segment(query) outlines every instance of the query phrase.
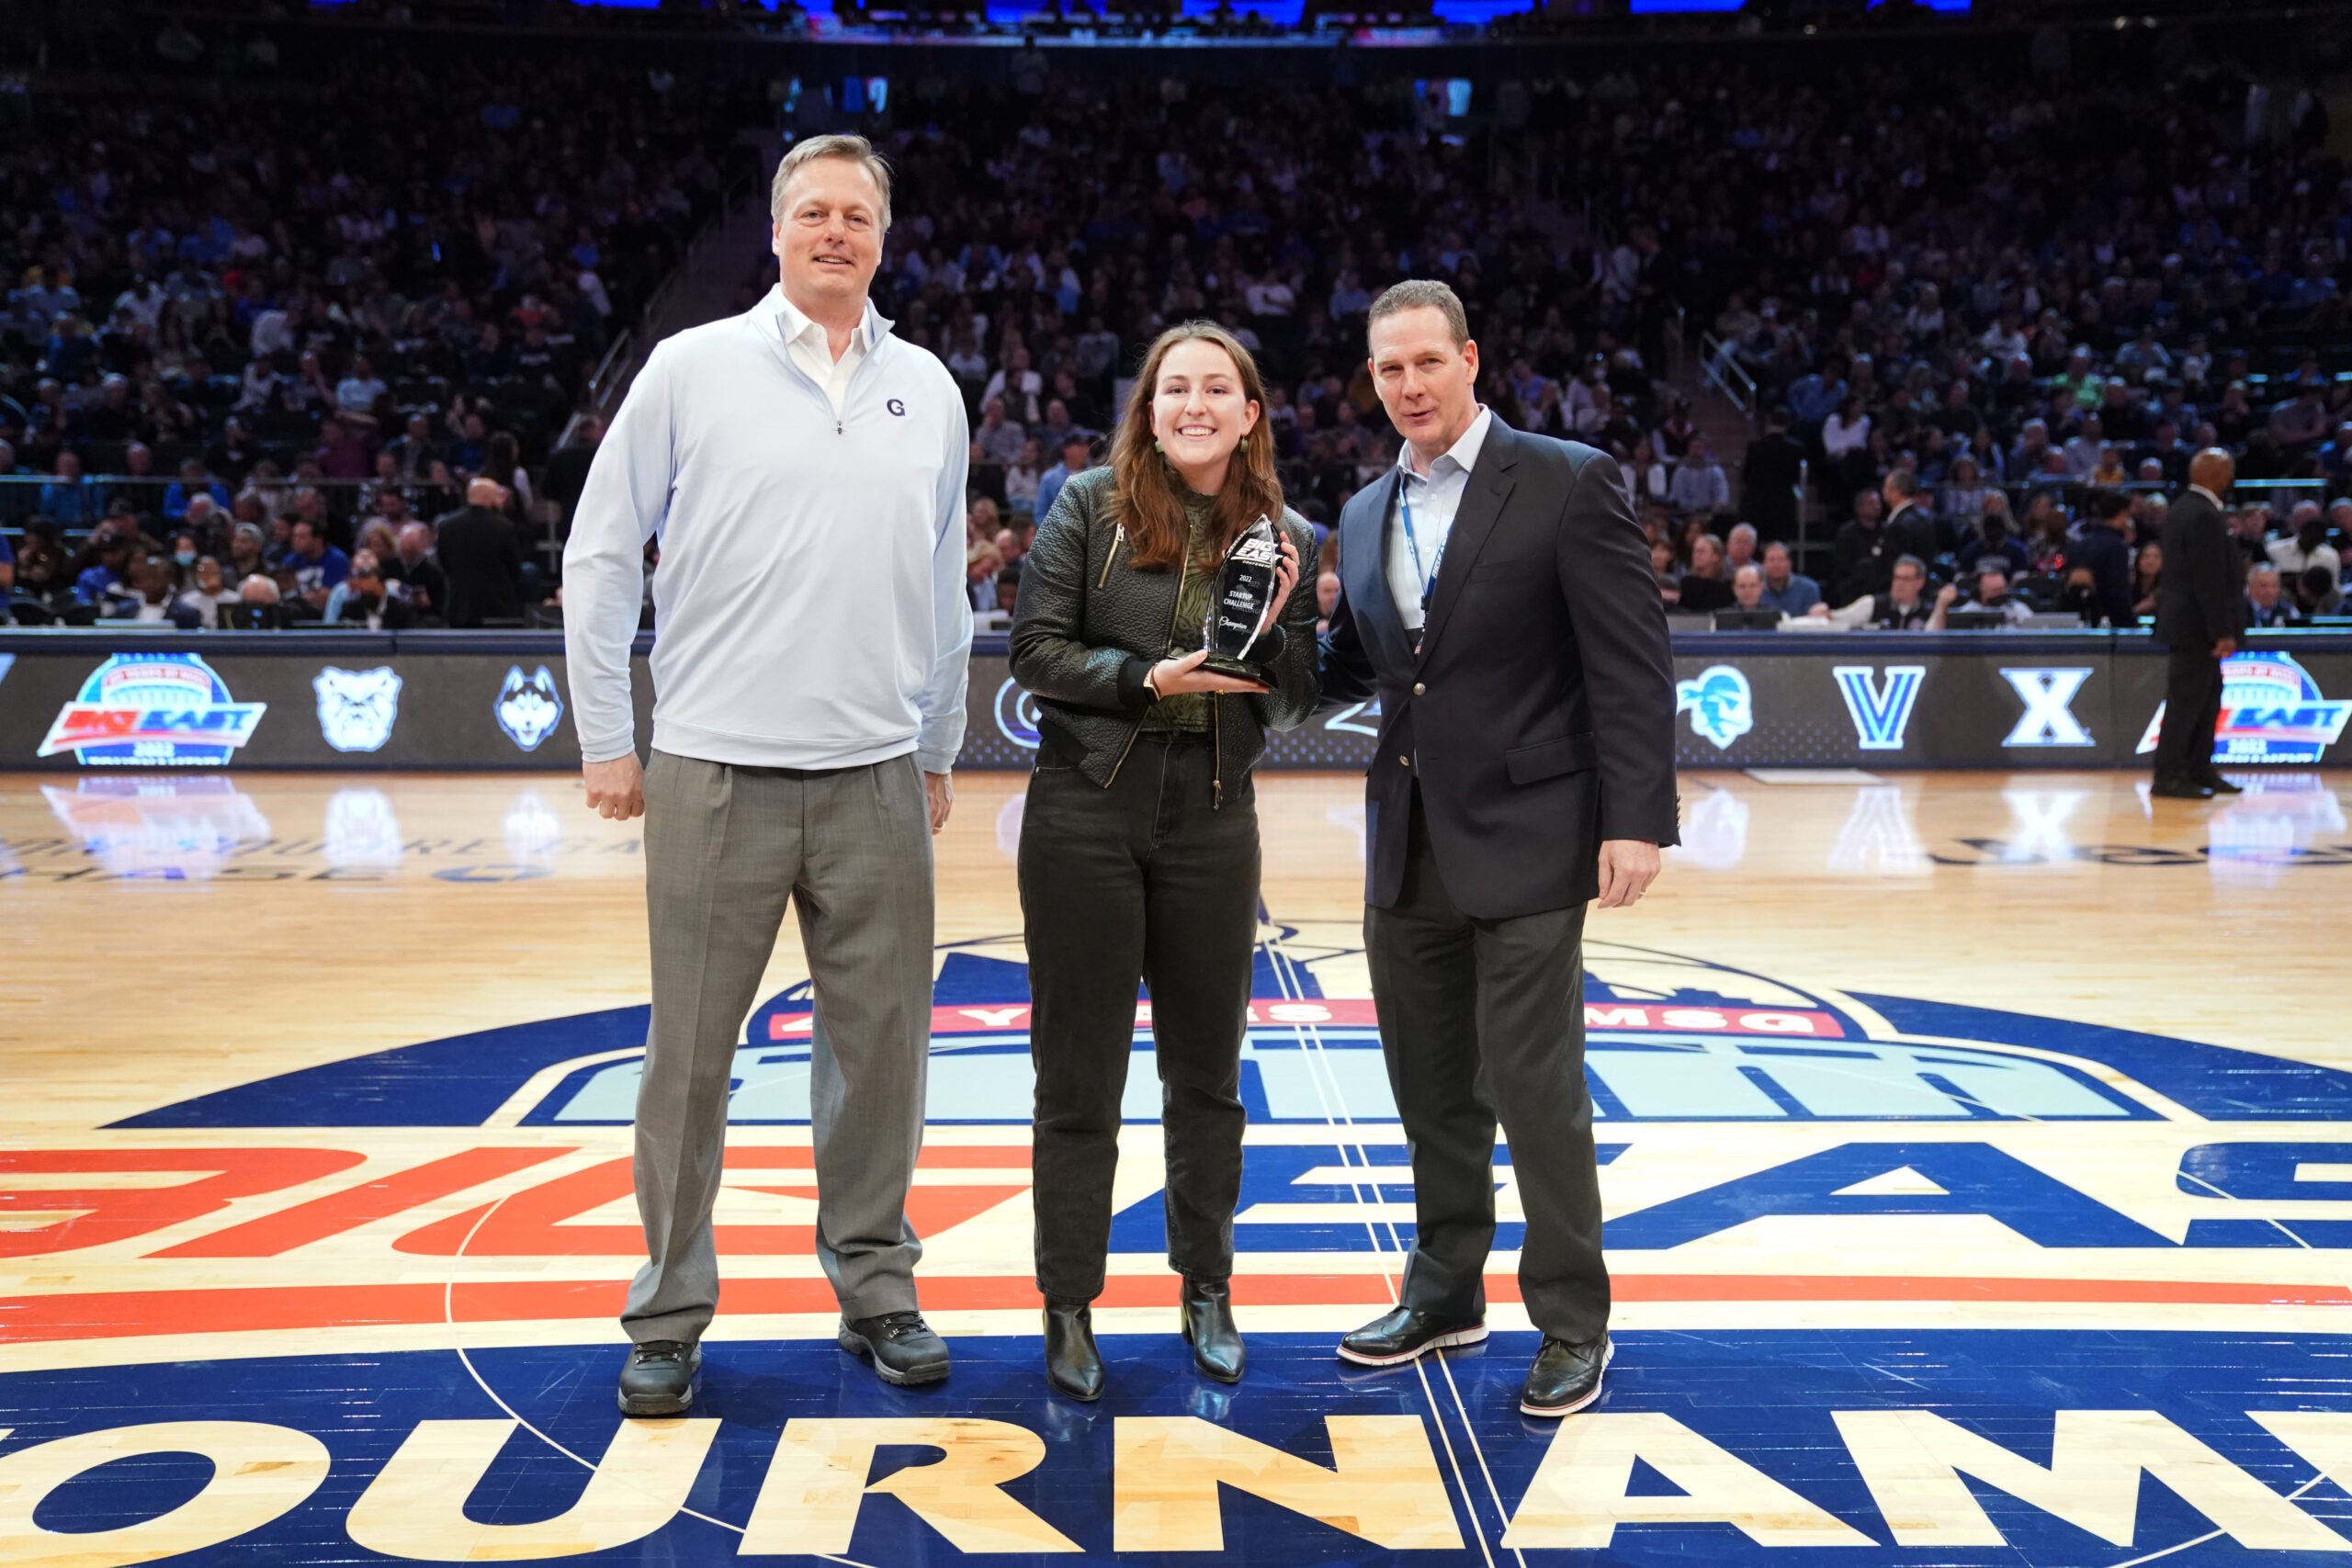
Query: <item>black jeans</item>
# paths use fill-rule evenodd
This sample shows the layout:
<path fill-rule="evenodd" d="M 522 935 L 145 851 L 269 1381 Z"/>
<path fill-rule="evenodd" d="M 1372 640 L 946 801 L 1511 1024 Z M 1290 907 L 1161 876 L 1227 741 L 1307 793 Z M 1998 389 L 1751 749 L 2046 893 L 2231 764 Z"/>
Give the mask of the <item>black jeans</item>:
<path fill-rule="evenodd" d="M 2161 784 L 2197 783 L 2219 773 L 2211 760 L 2223 686 L 2222 662 L 2207 649 L 2173 649 L 2168 656 L 2165 708 L 2153 762 L 2153 781 Z"/>
<path fill-rule="evenodd" d="M 1089 1303 L 1103 1287 L 1123 1096 L 1133 1043 L 1138 981 L 1149 989 L 1166 1159 L 1164 1199 L 1170 1267 L 1206 1281 L 1229 1278 L 1246 1113 L 1238 1092 L 1257 924 L 1261 859 L 1253 789 L 1246 784 L 1213 809 L 1214 753 L 1206 739 L 1139 736 L 1107 790 L 1043 755 L 1029 785 L 1017 865 L 1030 969 L 1035 1091 L 1033 1149 L 1036 1278 L 1040 1292 L 1055 1303 Z"/>
<path fill-rule="evenodd" d="M 1611 1296 L 1601 1248 L 1601 1211 L 1589 1094 L 1584 1077 L 1582 905 L 1510 919 L 1480 919 L 1462 914 L 1444 887 L 1416 788 L 1412 798 L 1408 862 L 1400 897 L 1394 908 L 1365 910 L 1367 953 L 1390 1080 L 1407 1137 L 1415 1187 L 1416 1240 L 1404 1274 L 1402 1305 L 1456 1318 L 1484 1314 L 1483 1275 L 1496 1228 L 1493 1157 L 1498 1121 L 1509 1135 L 1512 1170 L 1526 1217 L 1519 1273 L 1525 1310 L 1542 1333 L 1575 1341 L 1591 1339 L 1607 1327 Z"/>

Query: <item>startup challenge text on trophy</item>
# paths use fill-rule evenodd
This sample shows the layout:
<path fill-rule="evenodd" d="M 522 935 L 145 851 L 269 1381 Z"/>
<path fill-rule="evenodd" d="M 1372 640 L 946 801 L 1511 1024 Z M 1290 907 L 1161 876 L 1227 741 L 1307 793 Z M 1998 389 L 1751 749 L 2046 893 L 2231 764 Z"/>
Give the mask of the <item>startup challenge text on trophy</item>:
<path fill-rule="evenodd" d="M 1277 535 L 1271 520 L 1262 514 L 1232 545 L 1219 570 L 1207 615 L 1203 646 L 1208 650 L 1201 667 L 1218 673 L 1273 685 L 1267 669 L 1250 659 L 1275 592 L 1281 556 Z"/>

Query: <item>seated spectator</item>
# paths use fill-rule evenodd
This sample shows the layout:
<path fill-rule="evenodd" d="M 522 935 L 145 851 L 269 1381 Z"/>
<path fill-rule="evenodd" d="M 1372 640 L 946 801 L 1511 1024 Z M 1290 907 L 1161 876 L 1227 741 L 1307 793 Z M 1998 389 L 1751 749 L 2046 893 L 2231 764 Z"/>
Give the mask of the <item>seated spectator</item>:
<path fill-rule="evenodd" d="M 1989 554 L 1978 560 L 1973 574 L 1973 592 L 1963 598 L 1959 583 L 1946 584 L 1939 592 L 1929 629 L 1944 630 L 1948 610 L 1996 612 L 2013 626 L 2032 615 L 2031 605 L 2010 591 L 2009 570 L 2004 558 Z"/>
<path fill-rule="evenodd" d="M 175 603 L 178 610 L 194 618 L 196 626 L 203 629 L 219 629 L 220 606 L 238 602 L 239 594 L 227 585 L 220 561 L 210 555 L 198 557 L 192 572 L 190 585 L 180 593 Z"/>
<path fill-rule="evenodd" d="M 1692 544 L 1690 570 L 1679 579 L 1677 604 L 1685 613 L 1702 614 L 1730 607 L 1734 602 L 1731 586 L 1724 575 L 1724 545 L 1715 534 L 1703 534 Z"/>
<path fill-rule="evenodd" d="M 1679 604 L 1680 576 L 1679 560 L 1673 543 L 1663 536 L 1651 539 L 1650 551 L 1654 577 L 1658 585 L 1663 602 L 1670 606 Z"/>
<path fill-rule="evenodd" d="M 2101 491 L 2090 497 L 2081 535 L 2053 570 L 2064 573 L 2066 604 L 2083 616 L 2086 625 L 2127 628 L 2139 624 L 2132 581 L 2132 553 L 2128 536 L 2132 526 L 2130 498 L 2117 491 Z"/>
<path fill-rule="evenodd" d="M 347 577 L 351 562 L 346 553 L 328 543 L 322 523 L 298 514 L 288 523 L 288 553 L 278 568 L 289 580 L 289 594 L 322 610 L 333 589 Z"/>
<path fill-rule="evenodd" d="M 73 601 L 82 604 L 98 604 L 112 592 L 127 587 L 127 575 L 134 551 L 134 530 L 117 531 L 111 525 L 95 529 L 85 546 L 70 565 Z"/>
<path fill-rule="evenodd" d="M 1023 425 L 1007 419 L 1004 400 L 1001 398 L 990 398 L 984 401 L 981 423 L 973 432 L 973 441 L 982 462 L 1009 467 L 1022 457 L 1027 439 Z"/>
<path fill-rule="evenodd" d="M 1727 477 L 1711 453 L 1704 436 L 1693 431 L 1686 437 L 1683 455 L 1675 465 L 1668 491 L 1669 502 L 1679 511 L 1716 513 L 1727 509 L 1731 502 Z"/>
<path fill-rule="evenodd" d="M 2303 619 L 2295 602 L 2283 594 L 2280 573 L 2275 566 L 2265 563 L 2248 569 L 2245 586 L 2245 625 L 2248 630 L 2268 629 L 2297 625 Z"/>
<path fill-rule="evenodd" d="M 2151 539 L 2140 547 L 2134 559 L 2131 590 L 2135 615 L 2151 618 L 2154 615 L 2160 589 L 2164 555 L 2159 542 Z"/>
<path fill-rule="evenodd" d="M 201 457 L 190 457 L 179 463 L 177 479 L 164 488 L 162 499 L 162 516 L 168 525 L 185 521 L 192 501 L 199 496 L 209 497 L 216 507 L 225 511 L 232 505 L 232 499 L 228 487 L 210 475 Z"/>
<path fill-rule="evenodd" d="M 259 525 L 241 522 L 230 534 L 229 558 L 223 567 L 224 577 L 240 585 L 253 576 L 266 573 L 268 570 L 266 536 Z"/>
<path fill-rule="evenodd" d="M 39 512 L 68 530 L 91 526 L 98 517 L 101 497 L 96 488 L 84 483 L 81 457 L 68 447 L 58 452 L 54 460 L 51 479 L 40 486 L 36 505 Z"/>
<path fill-rule="evenodd" d="M 170 572 L 160 558 L 143 552 L 131 561 L 127 584 L 109 592 L 102 603 L 101 618 L 106 620 L 171 624 L 191 630 L 198 624 L 197 616 L 175 603 Z"/>
<path fill-rule="evenodd" d="M 1777 608 L 1763 602 L 1764 581 L 1761 568 L 1752 561 L 1734 569 L 1731 584 L 1733 604 L 1729 607 L 1749 612 Z"/>
<path fill-rule="evenodd" d="M 1951 463 L 1949 479 L 1937 490 L 1936 512 L 1953 527 L 1963 528 L 1972 525 L 1984 508 L 1988 497 L 2000 494 L 1999 490 L 1983 483 L 1979 463 L 1973 456 L 1961 456 Z"/>
<path fill-rule="evenodd" d="M 2297 614 L 2306 621 L 2315 616 L 2336 615 L 2344 598 L 2338 589 L 2335 576 L 2324 566 L 2316 564 L 2307 568 L 2295 578 Z"/>
<path fill-rule="evenodd" d="M 388 581 L 420 616 L 439 619 L 447 592 L 446 580 L 437 562 L 432 557 L 435 536 L 429 525 L 412 521 L 396 530 L 393 556 L 380 563 Z"/>
<path fill-rule="evenodd" d="M 1793 571 L 1792 556 L 1787 544 L 1775 540 L 1763 548 L 1759 602 L 1765 606 L 1779 610 L 1785 615 L 1804 616 L 1822 600 L 1819 586 L 1812 578 Z"/>
<path fill-rule="evenodd" d="M 2289 536 L 2269 542 L 2266 549 L 2269 561 L 2285 576 L 2296 575 L 2315 565 L 2327 568 L 2332 580 L 2341 579 L 2341 553 L 2328 540 L 2329 525 L 2325 514 L 2315 502 L 2298 502 L 2290 514 Z"/>
<path fill-rule="evenodd" d="M 1888 589 L 1876 594 L 1864 594 L 1833 610 L 1826 603 L 1814 604 L 1807 616 L 1844 628 L 1867 627 L 1878 630 L 1922 630 L 1940 627 L 1939 615 L 1925 595 L 1928 574 L 1924 561 L 1908 555 L 1898 558 L 1891 568 Z"/>
<path fill-rule="evenodd" d="M 1021 455 L 1005 471 L 1005 487 L 1009 512 L 1020 516 L 1034 516 L 1035 501 L 1043 480 L 1043 456 L 1040 443 L 1034 438 L 1024 443 Z"/>
<path fill-rule="evenodd" d="M 1003 565 L 1002 558 L 991 542 L 974 542 L 967 549 L 967 590 L 975 610 L 994 609 L 996 603 L 996 580 Z"/>
<path fill-rule="evenodd" d="M 1634 443 L 1623 469 L 1629 496 L 1638 508 L 1651 502 L 1667 503 L 1669 498 L 1672 471 L 1668 466 L 1657 460 L 1648 438 L 1644 437 Z"/>
<path fill-rule="evenodd" d="M 1739 568 L 1755 561 L 1758 539 L 1758 531 L 1752 525 L 1743 522 L 1735 525 L 1726 536 L 1725 572 L 1736 575 Z"/>
<path fill-rule="evenodd" d="M 1883 501 L 1877 489 L 1860 489 L 1854 493 L 1852 517 L 1839 527 L 1833 543 L 1833 588 L 1837 597 L 1847 602 L 1885 592 L 1893 561 L 1900 551 L 1889 551 L 1882 531 Z"/>
<path fill-rule="evenodd" d="M 1065 435 L 1060 446 L 1061 462 L 1040 478 L 1035 499 L 1033 517 L 1040 522 L 1046 517 L 1066 481 L 1091 466 L 1091 439 L 1084 430 L 1073 429 Z"/>
<path fill-rule="evenodd" d="M 399 596 L 390 592 L 377 554 L 364 548 L 353 556 L 350 574 L 331 592 L 322 615 L 328 623 L 361 625 L 371 630 L 403 630 L 414 625 L 417 613 Z"/>
<path fill-rule="evenodd" d="M 2031 559 L 2025 544 L 2010 536 L 2009 522 L 2005 511 L 1987 511 L 1977 518 L 1973 535 L 1962 542 L 1955 558 L 1962 573 L 1969 573 L 1987 554 L 2005 562 L 2006 574 L 2012 579 L 2022 578 L 2033 569 Z"/>

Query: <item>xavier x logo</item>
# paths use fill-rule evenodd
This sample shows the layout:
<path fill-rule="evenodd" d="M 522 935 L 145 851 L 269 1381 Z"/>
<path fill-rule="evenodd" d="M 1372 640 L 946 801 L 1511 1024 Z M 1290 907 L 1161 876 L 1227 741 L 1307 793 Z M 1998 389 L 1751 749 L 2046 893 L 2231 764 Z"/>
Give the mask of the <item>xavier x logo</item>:
<path fill-rule="evenodd" d="M 1832 671 L 1857 731 L 1861 750 L 1902 750 L 1905 730 L 1927 671 L 1923 665 L 1887 666 L 1883 685 L 1880 684 L 1874 666 L 1836 666 Z"/>
<path fill-rule="evenodd" d="M 2072 701 L 2093 671 L 2089 668 L 2004 668 L 1999 671 L 2025 705 L 2025 710 L 2003 742 L 2005 748 L 2092 746 L 2095 739 L 2071 710 Z"/>

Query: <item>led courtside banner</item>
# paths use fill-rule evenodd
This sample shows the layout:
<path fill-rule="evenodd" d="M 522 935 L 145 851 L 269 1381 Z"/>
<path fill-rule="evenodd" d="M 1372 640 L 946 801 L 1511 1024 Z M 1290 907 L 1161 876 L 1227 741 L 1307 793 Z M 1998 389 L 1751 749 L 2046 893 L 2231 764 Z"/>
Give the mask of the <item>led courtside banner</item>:
<path fill-rule="evenodd" d="M 559 637 L 308 633 L 145 637 L 96 633 L 0 632 L 0 769 L 347 767 L 572 770 L 579 761 Z M 2143 767 L 2161 726 L 2165 657 L 2143 637 L 1972 633 L 1939 636 L 1685 635 L 1676 641 L 1678 759 L 1684 767 Z M 2352 636 L 2288 634 L 2268 637 L 2230 661 L 2213 759 L 2233 766 L 2352 761 Z M 983 640 L 971 659 L 965 768 L 1025 769 L 1037 746 L 1035 704 L 1011 678 L 1000 639 Z M 1382 719 L 1376 705 L 1340 705 L 1272 739 L 1267 768 L 1360 770 L 1372 758 Z M 650 736 L 651 685 L 640 655 L 636 680 L 640 742 Z"/>

